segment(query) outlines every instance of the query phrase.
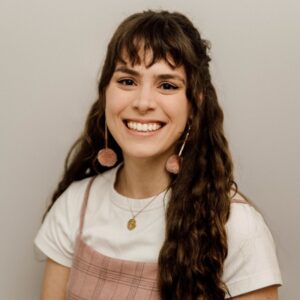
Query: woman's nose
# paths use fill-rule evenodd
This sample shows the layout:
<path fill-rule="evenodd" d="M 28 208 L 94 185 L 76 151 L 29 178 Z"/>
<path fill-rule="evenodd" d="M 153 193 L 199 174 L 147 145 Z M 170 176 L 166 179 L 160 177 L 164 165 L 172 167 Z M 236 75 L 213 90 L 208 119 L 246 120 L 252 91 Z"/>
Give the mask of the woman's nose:
<path fill-rule="evenodd" d="M 145 86 L 140 88 L 133 102 L 133 107 L 141 112 L 148 112 L 146 111 L 151 110 L 155 109 L 156 105 L 155 100 L 155 94 L 151 87 Z"/>

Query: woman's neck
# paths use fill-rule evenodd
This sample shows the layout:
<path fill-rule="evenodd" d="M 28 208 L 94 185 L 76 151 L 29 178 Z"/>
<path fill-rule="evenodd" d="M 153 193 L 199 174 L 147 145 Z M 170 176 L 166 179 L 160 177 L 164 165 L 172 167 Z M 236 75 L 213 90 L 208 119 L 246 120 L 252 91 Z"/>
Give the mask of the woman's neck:
<path fill-rule="evenodd" d="M 154 196 L 162 192 L 167 188 L 170 183 L 170 177 L 168 173 L 165 169 L 165 163 L 157 160 L 153 160 L 147 159 L 148 160 L 136 159 L 127 159 L 124 156 L 124 165 L 120 169 L 117 175 L 115 185 L 115 189 L 121 194 L 127 197 L 131 198 L 140 199 L 149 197 Z"/>

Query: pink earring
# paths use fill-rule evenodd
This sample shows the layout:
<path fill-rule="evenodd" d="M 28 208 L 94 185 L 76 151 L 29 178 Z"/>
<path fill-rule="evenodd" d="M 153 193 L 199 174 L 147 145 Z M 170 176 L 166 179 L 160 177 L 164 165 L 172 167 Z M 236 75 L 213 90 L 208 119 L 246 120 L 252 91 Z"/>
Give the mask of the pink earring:
<path fill-rule="evenodd" d="M 166 170 L 170 173 L 174 174 L 178 174 L 179 172 L 182 158 L 181 157 L 183 151 L 187 140 L 189 135 L 190 127 L 190 125 L 187 132 L 183 143 L 178 154 L 174 154 L 171 156 L 169 158 L 166 163 Z"/>
<path fill-rule="evenodd" d="M 107 167 L 111 167 L 115 165 L 117 161 L 117 156 L 113 149 L 108 148 L 108 138 L 107 125 L 105 121 L 105 147 L 104 149 L 100 149 L 97 155 L 98 163 L 99 161 L 100 165 Z"/>

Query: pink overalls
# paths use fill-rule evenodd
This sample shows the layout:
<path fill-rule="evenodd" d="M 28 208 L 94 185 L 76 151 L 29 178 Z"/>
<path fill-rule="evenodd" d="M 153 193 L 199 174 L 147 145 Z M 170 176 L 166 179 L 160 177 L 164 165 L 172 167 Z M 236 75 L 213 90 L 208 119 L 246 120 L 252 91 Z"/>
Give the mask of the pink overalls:
<path fill-rule="evenodd" d="M 160 300 L 157 284 L 157 263 L 147 263 L 122 260 L 105 256 L 95 250 L 85 243 L 82 238 L 82 232 L 84 223 L 84 219 L 91 185 L 95 177 L 93 177 L 89 182 L 85 192 L 84 199 L 81 210 L 79 232 L 76 239 L 74 256 L 67 288 L 67 299 L 90 300 L 121 300 L 125 299 L 130 300 Z"/>
<path fill-rule="evenodd" d="M 74 256 L 67 288 L 67 299 L 78 300 L 155 300 L 160 300 L 157 283 L 157 272 L 158 268 L 157 263 L 147 263 L 122 260 L 105 256 L 95 250 L 85 243 L 82 238 L 82 233 L 90 188 L 95 177 L 93 177 L 89 182 L 85 192 L 84 199 L 81 210 L 79 232 L 76 239 Z M 232 199 L 232 202 L 239 203 L 248 203 L 243 199 Z"/>

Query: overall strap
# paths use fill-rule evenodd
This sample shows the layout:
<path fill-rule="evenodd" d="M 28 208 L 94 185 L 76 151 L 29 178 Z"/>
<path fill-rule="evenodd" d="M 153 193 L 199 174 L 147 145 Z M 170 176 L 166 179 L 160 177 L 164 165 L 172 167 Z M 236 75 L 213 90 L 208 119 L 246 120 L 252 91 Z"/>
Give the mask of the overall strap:
<path fill-rule="evenodd" d="M 243 195 L 239 193 L 235 193 L 235 195 L 231 198 L 230 202 L 233 203 L 237 203 L 250 204 Z"/>
<path fill-rule="evenodd" d="M 83 234 L 82 233 L 84 223 L 84 219 L 86 211 L 88 200 L 90 189 L 92 184 L 96 177 L 97 176 L 93 176 L 88 182 L 84 195 L 84 197 L 80 213 L 80 218 L 79 235 Z"/>
<path fill-rule="evenodd" d="M 238 203 L 249 204 L 246 200 L 242 199 L 231 199 L 231 203 Z"/>

